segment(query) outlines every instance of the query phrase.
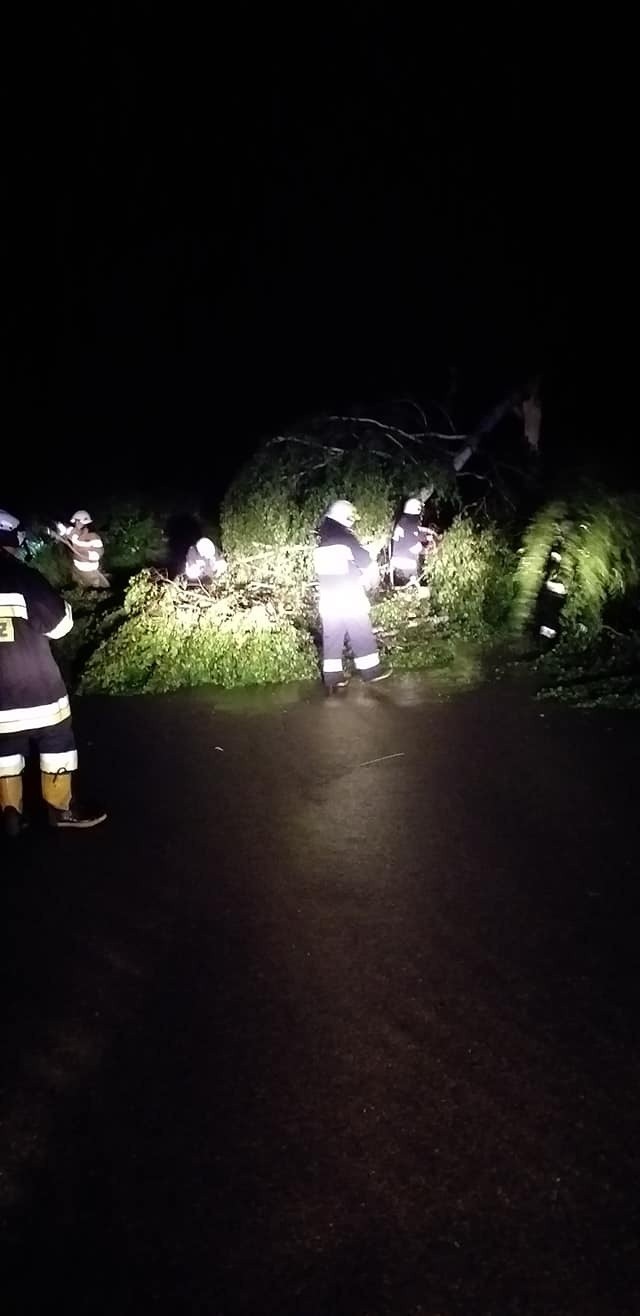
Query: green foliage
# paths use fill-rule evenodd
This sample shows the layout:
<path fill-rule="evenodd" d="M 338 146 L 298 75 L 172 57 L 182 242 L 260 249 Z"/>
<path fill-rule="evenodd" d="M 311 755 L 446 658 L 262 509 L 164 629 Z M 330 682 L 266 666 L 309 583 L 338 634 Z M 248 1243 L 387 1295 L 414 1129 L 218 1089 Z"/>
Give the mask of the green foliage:
<path fill-rule="evenodd" d="M 360 516 L 358 533 L 377 553 L 388 537 L 393 514 L 394 494 L 382 472 L 366 465 L 358 455 L 346 454 L 337 471 L 332 461 L 313 474 L 292 460 L 300 450 L 276 446 L 262 452 L 233 483 L 223 503 L 221 518 L 223 547 L 231 562 L 232 577 L 240 588 L 257 581 L 275 588 L 282 601 L 302 615 L 309 611 L 308 597 L 314 580 L 313 563 L 314 531 L 332 498 L 345 497 L 356 503 Z"/>
<path fill-rule="evenodd" d="M 564 502 L 554 501 L 541 508 L 525 531 L 522 548 L 518 558 L 514 604 L 512 617 L 516 630 L 523 630 L 532 620 L 548 566 L 550 554 L 554 547 L 564 542 L 567 526 L 567 508 Z"/>
<path fill-rule="evenodd" d="M 123 506 L 115 513 L 111 515 L 103 529 L 105 545 L 105 555 L 104 564 L 105 570 L 124 571 L 140 570 L 156 561 L 162 550 L 162 533 L 160 525 L 156 517 L 133 506 Z"/>
<path fill-rule="evenodd" d="M 314 531 L 329 503 L 335 498 L 344 497 L 356 503 L 360 516 L 358 532 L 365 539 L 373 539 L 387 535 L 393 514 L 394 496 L 378 472 L 360 472 L 360 479 L 352 461 L 341 466 L 341 482 L 327 470 L 323 479 L 318 478 L 314 487 L 303 489 L 294 479 L 287 479 L 286 463 L 276 462 L 271 470 L 258 472 L 258 483 L 251 491 L 244 489 L 244 481 L 232 485 L 223 503 L 221 518 L 222 537 L 225 551 L 231 555 L 250 555 L 266 550 L 271 553 L 289 549 L 299 552 L 311 544 Z M 299 559 L 309 578 L 311 573 L 311 555 Z"/>
<path fill-rule="evenodd" d="M 580 651 L 572 650 L 566 645 L 560 645 L 538 660 L 537 669 L 543 680 L 537 696 L 544 699 L 553 698 L 583 708 L 605 707 L 636 710 L 640 708 L 640 630 L 624 636 L 604 627 L 598 638 Z"/>
<path fill-rule="evenodd" d="M 221 524 L 224 549 L 230 555 L 251 554 L 264 549 L 300 548 L 309 542 L 320 518 L 333 498 L 346 498 L 354 502 L 360 515 L 359 534 L 367 542 L 386 542 L 394 512 L 400 499 L 427 483 L 435 484 L 438 491 L 452 494 L 451 482 L 418 444 L 404 446 L 390 433 L 361 431 L 357 448 L 350 432 L 329 427 L 328 432 L 286 436 L 263 446 L 245 466 L 229 488 L 222 507 Z"/>
<path fill-rule="evenodd" d="M 113 627 L 87 663 L 81 689 L 113 693 L 162 691 L 209 682 L 227 687 L 318 677 L 317 655 L 312 637 L 317 621 L 314 592 L 310 587 L 311 547 L 291 545 L 237 557 L 223 581 L 210 591 L 185 588 L 146 570 L 131 580 L 117 628 Z M 513 554 L 498 531 L 490 527 L 475 528 L 469 520 L 458 520 L 444 537 L 429 567 L 429 589 L 381 592 L 372 610 L 372 620 L 382 646 L 399 670 L 449 666 L 457 658 L 461 641 L 486 641 L 494 637 L 507 617 L 512 600 Z"/>
<path fill-rule="evenodd" d="M 497 640 L 506 628 L 513 599 L 514 554 L 503 536 L 492 526 L 477 527 L 468 519 L 458 518 L 444 536 L 436 552 L 428 559 L 424 577 L 429 583 L 418 589 L 403 589 L 387 592 L 376 603 L 372 611 L 372 620 L 382 646 L 399 671 L 448 666 L 457 662 L 466 643 L 481 644 Z"/>
<path fill-rule="evenodd" d="M 457 646 L 455 638 L 441 629 L 433 615 L 428 598 L 414 589 L 395 590 L 385 593 L 372 608 L 371 620 L 381 648 L 396 669 L 408 671 L 449 666 L 454 661 Z"/>
<path fill-rule="evenodd" d="M 638 632 L 638 587 L 640 583 L 640 499 L 634 495 L 615 496 L 593 488 L 564 503 L 549 504 L 540 511 L 527 530 L 517 573 L 517 591 L 514 618 L 520 631 L 532 623 L 539 595 L 550 572 L 566 588 L 566 599 L 561 614 L 559 643 L 539 658 L 537 668 L 543 683 L 541 695 L 584 707 L 637 708 L 640 704 L 640 636 Z M 549 556 L 552 549 L 560 554 L 559 562 L 552 563 Z M 612 617 L 620 629 L 612 630 L 610 624 Z"/>
<path fill-rule="evenodd" d="M 436 553 L 427 559 L 424 576 L 431 590 L 430 604 L 432 613 L 439 618 L 449 636 L 471 640 L 486 640 L 498 637 L 508 624 L 513 604 L 516 557 L 504 536 L 495 525 L 476 526 L 469 518 L 460 517 L 455 520 L 451 528 L 443 538 Z"/>
<path fill-rule="evenodd" d="M 64 589 L 64 595 L 73 610 L 74 627 L 63 640 L 55 643 L 56 657 L 60 663 L 68 684 L 75 686 L 85 663 L 96 648 L 115 628 L 123 618 L 123 610 L 116 595 L 112 591 L 75 588 Z"/>
<path fill-rule="evenodd" d="M 563 625 L 569 630 L 581 629 L 590 635 L 598 635 L 603 624 L 606 605 L 613 601 L 632 594 L 640 580 L 640 500 L 628 496 L 603 498 L 578 505 L 575 519 L 567 535 L 563 548 L 562 573 L 568 584 L 568 597 L 563 613 Z"/>
<path fill-rule="evenodd" d="M 29 536 L 29 564 L 36 568 L 49 582 L 54 588 L 59 589 L 70 584 L 71 578 L 71 559 L 69 551 L 57 541 L 41 536 Z"/>
<path fill-rule="evenodd" d="M 640 581 L 640 500 L 634 495 L 614 496 L 596 491 L 567 503 L 552 503 L 543 508 L 528 527 L 517 571 L 517 587 L 514 620 L 521 631 L 532 621 L 539 594 L 548 571 L 550 550 L 555 549 L 562 555 L 553 575 L 565 586 L 567 594 L 562 616 L 563 644 L 589 644 L 601 631 L 608 606 L 615 600 L 632 599 Z"/>
<path fill-rule="evenodd" d="M 86 667 L 82 684 L 83 691 L 112 693 L 165 691 L 206 683 L 230 686 L 289 681 L 317 675 L 317 664 L 311 640 L 274 604 L 227 585 L 213 593 L 182 588 L 146 570 L 133 579 L 125 597 L 123 624 L 99 646 Z"/>

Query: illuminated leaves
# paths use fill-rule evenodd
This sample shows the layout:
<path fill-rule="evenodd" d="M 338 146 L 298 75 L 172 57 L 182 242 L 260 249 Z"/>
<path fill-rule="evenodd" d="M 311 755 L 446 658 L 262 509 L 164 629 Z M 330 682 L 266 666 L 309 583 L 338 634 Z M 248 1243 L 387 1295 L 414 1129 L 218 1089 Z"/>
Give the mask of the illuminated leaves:
<path fill-rule="evenodd" d="M 86 692 L 123 693 L 161 692 L 209 683 L 227 687 L 297 680 L 318 674 L 312 639 L 274 606 L 250 601 L 234 587 L 226 585 L 217 597 L 183 589 L 146 570 L 131 581 L 125 600 L 125 619 L 122 625 L 101 644 L 86 666 L 81 688 Z"/>

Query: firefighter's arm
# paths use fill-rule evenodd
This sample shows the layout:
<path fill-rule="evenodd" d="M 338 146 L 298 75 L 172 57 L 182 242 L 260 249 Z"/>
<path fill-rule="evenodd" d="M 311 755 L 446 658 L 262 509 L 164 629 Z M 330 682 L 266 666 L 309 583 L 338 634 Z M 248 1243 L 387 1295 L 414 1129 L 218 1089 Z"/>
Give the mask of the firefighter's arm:
<path fill-rule="evenodd" d="M 52 629 L 45 632 L 47 638 L 54 640 L 61 639 L 70 632 L 73 627 L 73 617 L 71 608 L 68 602 L 64 601 L 64 613 L 61 619 Z"/>
<path fill-rule="evenodd" d="M 377 563 L 372 557 L 370 552 L 354 537 L 354 541 L 351 546 L 351 555 L 355 564 L 360 571 L 363 585 L 366 590 L 372 588 L 379 582 L 379 572 Z"/>
<path fill-rule="evenodd" d="M 369 552 L 354 536 L 351 545 L 351 553 L 353 560 L 360 571 L 364 572 L 370 567 L 372 559 Z"/>
<path fill-rule="evenodd" d="M 32 574 L 34 578 L 26 594 L 28 621 L 34 630 L 50 639 L 58 640 L 64 637 L 73 628 L 73 618 L 70 605 L 49 584 L 40 574 L 34 571 Z"/>
<path fill-rule="evenodd" d="M 380 576 L 378 564 L 375 560 L 370 560 L 366 568 L 362 570 L 362 579 L 365 590 L 374 589 L 379 583 Z"/>
<path fill-rule="evenodd" d="M 94 563 L 98 566 L 104 554 L 104 545 L 100 536 L 95 535 L 87 539 L 78 538 L 73 546 L 76 551 L 79 549 L 86 553 L 87 560 Z"/>
<path fill-rule="evenodd" d="M 66 527 L 62 523 L 58 522 L 55 529 L 48 528 L 47 532 L 50 537 L 63 545 L 67 549 L 72 550 L 72 546 L 70 536 L 72 532 L 70 527 Z"/>

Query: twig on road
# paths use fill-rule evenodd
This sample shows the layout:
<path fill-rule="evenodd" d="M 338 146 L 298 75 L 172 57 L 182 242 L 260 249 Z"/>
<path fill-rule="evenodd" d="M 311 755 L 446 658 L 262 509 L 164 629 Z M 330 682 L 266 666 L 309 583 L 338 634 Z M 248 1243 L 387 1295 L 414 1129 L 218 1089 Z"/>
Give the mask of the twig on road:
<path fill-rule="evenodd" d="M 354 766 L 361 768 L 362 767 L 369 766 L 389 760 L 405 756 L 403 752 L 398 752 L 396 753 L 390 754 L 369 760 Z"/>

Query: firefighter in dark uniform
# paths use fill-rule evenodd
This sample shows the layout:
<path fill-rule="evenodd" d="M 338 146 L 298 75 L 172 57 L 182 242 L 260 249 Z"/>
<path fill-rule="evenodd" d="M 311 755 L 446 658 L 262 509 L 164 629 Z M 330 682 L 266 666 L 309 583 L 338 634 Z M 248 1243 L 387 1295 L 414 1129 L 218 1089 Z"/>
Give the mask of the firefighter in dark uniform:
<path fill-rule="evenodd" d="M 322 625 L 323 651 L 323 679 L 328 693 L 348 683 L 343 668 L 343 651 L 346 638 L 350 643 L 356 668 L 363 680 L 370 682 L 384 679 L 391 674 L 389 670 L 383 670 L 369 616 L 370 607 L 366 592 L 367 587 L 371 588 L 378 580 L 377 564 L 352 531 L 358 515 L 352 504 L 345 500 L 336 500 L 329 508 L 319 527 L 314 559 L 319 591 L 319 608 Z"/>
<path fill-rule="evenodd" d="M 421 559 L 427 549 L 433 546 L 434 538 L 433 532 L 421 524 L 424 504 L 421 497 L 413 496 L 405 501 L 403 509 L 395 524 L 392 535 L 390 553 L 391 585 L 414 584 L 418 582 Z"/>
<path fill-rule="evenodd" d="M 50 647 L 50 640 L 60 639 L 71 630 L 73 623 L 70 607 L 40 574 L 19 560 L 19 521 L 0 509 L 0 808 L 4 832 L 13 837 L 21 831 L 23 803 L 22 775 L 31 741 L 36 745 L 40 756 L 41 786 L 50 825 L 56 828 L 89 828 L 103 821 L 106 812 L 82 808 L 72 801 L 72 775 L 78 764 L 67 691 Z"/>

